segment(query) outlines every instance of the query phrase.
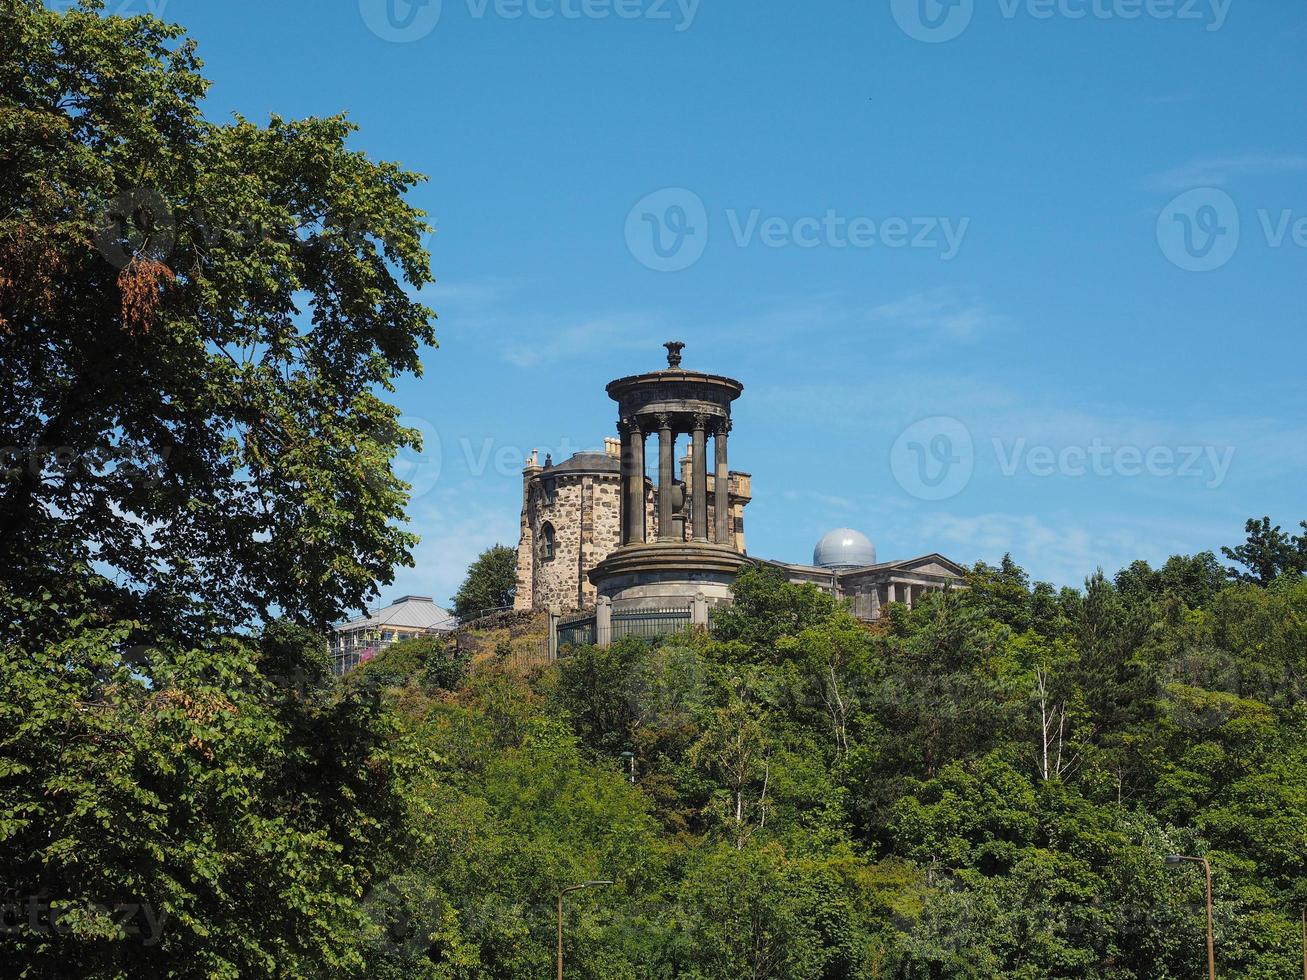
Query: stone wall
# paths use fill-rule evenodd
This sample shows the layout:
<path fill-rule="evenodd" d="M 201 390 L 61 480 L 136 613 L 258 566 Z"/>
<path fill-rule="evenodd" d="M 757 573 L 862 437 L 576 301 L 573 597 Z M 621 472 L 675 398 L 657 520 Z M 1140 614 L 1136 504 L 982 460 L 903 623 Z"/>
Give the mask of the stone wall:
<path fill-rule="evenodd" d="M 528 508 L 530 536 L 533 545 L 531 583 L 532 606 L 536 609 L 558 608 L 565 612 L 593 605 L 593 590 L 586 573 L 610 551 L 617 547 L 619 531 L 619 481 L 617 477 L 598 474 L 568 474 L 555 477 L 552 499 L 546 496 L 538 479 L 530 488 Z M 553 556 L 546 555 L 542 548 L 547 525 L 553 529 Z"/>

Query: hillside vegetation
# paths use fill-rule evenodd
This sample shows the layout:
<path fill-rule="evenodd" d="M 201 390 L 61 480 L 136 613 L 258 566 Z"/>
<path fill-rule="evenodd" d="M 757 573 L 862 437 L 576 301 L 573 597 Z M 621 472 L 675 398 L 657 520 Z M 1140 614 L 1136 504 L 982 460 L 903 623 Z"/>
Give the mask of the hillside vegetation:
<path fill-rule="evenodd" d="M 714 636 L 688 634 L 654 647 L 631 641 L 586 651 L 526 677 L 488 661 L 449 690 L 433 690 L 421 670 L 381 694 L 423 762 L 407 793 L 416 844 L 392 869 L 394 902 L 377 920 L 409 929 L 408 940 L 381 951 L 394 975 L 539 977 L 550 971 L 555 892 L 567 884 L 610 877 L 615 885 L 572 896 L 567 931 L 571 975 L 595 977 L 1199 977 L 1205 974 L 1201 869 L 1165 867 L 1167 853 L 1210 854 L 1215 878 L 1218 953 L 1223 976 L 1284 978 L 1299 968 L 1298 912 L 1307 902 L 1307 586 L 1300 577 L 1227 587 L 1211 556 L 1175 560 L 1158 573 L 1139 563 L 1110 581 L 1097 574 L 1082 593 L 1034 586 L 1012 562 L 973 570 L 970 591 L 941 595 L 869 629 L 813 588 L 791 586 L 759 570 L 740 578 L 735 609 L 716 620 Z M 350 682 L 365 685 L 385 667 L 384 659 Z M 634 753 L 636 782 L 629 783 L 625 751 Z"/>

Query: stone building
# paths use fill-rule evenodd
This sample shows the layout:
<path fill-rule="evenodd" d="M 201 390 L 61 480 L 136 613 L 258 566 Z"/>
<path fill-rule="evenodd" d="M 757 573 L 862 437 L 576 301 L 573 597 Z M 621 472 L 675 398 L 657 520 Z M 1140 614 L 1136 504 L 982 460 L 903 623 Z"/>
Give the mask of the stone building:
<path fill-rule="evenodd" d="M 521 610 L 557 609 L 566 612 L 594 607 L 597 593 L 588 573 L 622 544 L 621 439 L 605 438 L 603 451 L 579 452 L 556 466 L 548 455 L 542 465 L 534 450 L 524 467 L 515 607 Z M 729 471 L 727 512 L 730 546 L 741 554 L 745 552 L 744 509 L 750 500 L 750 473 Z M 692 540 L 692 522 L 685 517 L 684 501 L 693 499 L 693 443 L 680 460 L 680 479 L 672 486 L 676 504 L 672 509 L 671 536 L 683 541 Z M 644 525 L 650 538 L 659 538 L 659 487 L 646 475 L 643 488 Z M 710 473 L 706 478 L 708 520 L 716 526 L 716 476 Z"/>
<path fill-rule="evenodd" d="M 516 608 L 567 613 L 594 609 L 602 622 L 694 606 L 696 617 L 713 604 L 730 601 L 730 585 L 740 568 L 752 562 L 780 568 L 792 582 L 811 583 L 848 602 L 855 616 L 875 620 L 891 602 L 912 604 L 926 592 L 961 586 L 966 569 L 938 554 L 878 563 L 872 542 L 859 532 L 838 528 L 818 542 L 811 566 L 749 558 L 745 547 L 744 509 L 751 500 L 751 475 L 728 468 L 728 438 L 732 428 L 731 405 L 744 389 L 735 379 L 681 369 L 681 343 L 668 343 L 668 368 L 612 381 L 606 391 L 618 405 L 620 438 L 606 438 L 603 451 L 578 453 L 557 465 L 533 452 L 524 469 L 517 576 Z M 652 479 L 646 443 L 655 441 Z"/>
<path fill-rule="evenodd" d="M 792 582 L 809 582 L 840 599 L 848 601 L 854 615 L 868 622 L 879 618 L 887 604 L 898 602 L 910 607 L 927 592 L 961 586 L 966 569 L 942 555 L 934 553 L 914 558 L 877 563 L 875 549 L 871 541 L 860 532 L 845 527 L 828 533 L 816 544 L 812 565 L 764 561 L 760 563 L 781 568 Z"/>

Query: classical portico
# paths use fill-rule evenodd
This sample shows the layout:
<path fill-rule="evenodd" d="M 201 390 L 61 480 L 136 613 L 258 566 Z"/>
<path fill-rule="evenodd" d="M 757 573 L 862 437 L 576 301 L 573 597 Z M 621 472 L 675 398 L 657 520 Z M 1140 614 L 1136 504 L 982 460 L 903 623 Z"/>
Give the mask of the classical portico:
<path fill-rule="evenodd" d="M 661 601 L 687 601 L 702 593 L 710 599 L 727 599 L 730 581 L 745 560 L 732 541 L 729 453 L 732 403 L 742 394 L 743 384 L 731 378 L 687 370 L 681 366 L 683 342 L 667 342 L 667 367 L 651 373 L 618 379 L 607 386 L 607 394 L 617 403 L 621 446 L 621 546 L 589 573 L 601 596 L 609 596 L 616 607 L 657 608 Z M 656 445 L 656 508 L 650 528 L 646 506 L 649 441 Z M 678 477 L 678 439 L 688 441 L 690 466 L 689 493 Z M 711 481 L 713 500 L 709 505 L 709 438 L 713 441 Z"/>
<path fill-rule="evenodd" d="M 685 539 L 677 530 L 677 521 L 688 517 L 694 542 L 712 542 L 729 546 L 729 435 L 731 428 L 731 402 L 740 395 L 743 386 L 733 379 L 685 371 L 680 367 L 682 343 L 668 342 L 668 370 L 613 381 L 606 390 L 618 404 L 623 465 L 621 475 L 623 546 L 645 544 L 651 539 L 665 544 Z M 646 447 L 651 435 L 657 442 L 657 495 L 656 532 L 646 527 L 645 486 L 647 468 Z M 689 439 L 692 470 L 690 501 L 685 500 L 685 487 L 678 481 L 676 443 L 682 435 Z M 713 438 L 714 527 L 709 528 L 707 439 Z"/>

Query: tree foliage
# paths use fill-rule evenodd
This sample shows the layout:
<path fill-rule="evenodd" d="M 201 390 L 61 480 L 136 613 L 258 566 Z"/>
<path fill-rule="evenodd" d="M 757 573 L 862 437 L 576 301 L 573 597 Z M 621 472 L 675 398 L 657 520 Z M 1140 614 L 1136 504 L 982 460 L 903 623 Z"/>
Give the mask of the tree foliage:
<path fill-rule="evenodd" d="M 342 680 L 331 676 L 319 627 L 362 601 L 407 555 L 403 491 L 388 462 L 412 438 L 381 397 L 430 340 L 430 315 L 405 289 L 428 281 L 420 215 L 402 201 L 416 176 L 350 151 L 344 119 L 212 124 L 199 112 L 205 85 L 193 48 L 177 30 L 149 17 L 105 17 L 98 2 L 57 14 L 33 0 L 12 0 L 0 22 L 0 194 L 0 380 L 11 447 L 0 495 L 0 962 L 15 977 L 356 977 L 509 980 L 550 975 L 559 891 L 582 881 L 612 882 L 569 895 L 564 910 L 567 975 L 585 978 L 945 980 L 949 978 L 1196 980 L 1205 975 L 1201 879 L 1163 863 L 1175 851 L 1211 858 L 1220 975 L 1257 980 L 1297 975 L 1299 914 L 1307 901 L 1307 539 L 1254 520 L 1226 578 L 1210 552 L 1088 576 L 1082 590 L 1034 582 L 1011 557 L 971 568 L 966 585 L 863 625 L 831 596 L 762 568 L 743 572 L 713 627 L 652 644 L 629 640 L 531 669 L 432 637 L 396 644 Z M 475 564 L 456 604 L 462 616 L 511 598 L 512 550 L 494 547 Z"/>
<path fill-rule="evenodd" d="M 481 553 L 469 568 L 466 578 L 452 600 L 454 613 L 461 619 L 467 619 L 512 605 L 516 589 L 517 553 L 515 549 L 502 545 L 495 545 Z"/>
<path fill-rule="evenodd" d="M 1264 517 L 1259 521 L 1251 518 L 1247 521 L 1245 529 L 1247 536 L 1245 543 L 1234 548 L 1222 547 L 1222 553 L 1237 564 L 1228 569 L 1229 575 L 1236 580 L 1266 586 L 1282 575 L 1300 576 L 1307 572 L 1307 520 L 1300 523 L 1304 533 L 1298 536 L 1291 536 L 1284 533 L 1278 525 L 1272 526 L 1270 517 Z"/>
<path fill-rule="evenodd" d="M 420 177 L 348 148 L 353 126 L 343 117 L 216 123 L 204 118 L 202 63 L 180 29 L 148 16 L 103 16 L 98 0 L 58 13 L 33 0 L 10 0 L 0 27 L 0 326 L 0 424 L 6 447 L 0 494 L 0 559 L 12 588 L 31 599 L 92 559 L 103 573 L 97 600 L 123 619 L 146 619 L 190 637 L 282 615 L 319 628 L 365 602 L 407 557 L 414 538 L 401 527 L 406 488 L 389 470 L 395 452 L 418 441 L 383 397 L 399 374 L 420 372 L 419 348 L 433 342 L 430 312 L 409 291 L 430 281 L 422 215 L 402 198 Z"/>

